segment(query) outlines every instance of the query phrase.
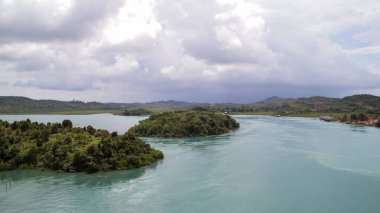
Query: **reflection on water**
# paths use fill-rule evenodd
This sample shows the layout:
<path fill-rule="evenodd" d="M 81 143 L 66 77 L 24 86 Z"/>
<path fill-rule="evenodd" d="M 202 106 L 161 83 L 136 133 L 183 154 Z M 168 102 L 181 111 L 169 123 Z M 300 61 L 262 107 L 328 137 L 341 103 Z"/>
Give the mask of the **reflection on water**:
<path fill-rule="evenodd" d="M 120 171 L 104 172 L 92 174 L 78 173 L 63 173 L 52 171 L 30 170 L 17 170 L 4 172 L 0 172 L 0 182 L 11 182 L 15 183 L 20 182 L 30 183 L 31 182 L 43 185 L 48 182 L 52 181 L 57 184 L 62 184 L 71 183 L 69 184 L 80 188 L 83 187 L 93 188 L 100 187 L 106 187 L 111 185 L 125 182 L 142 177 L 145 173 L 146 169 L 147 170 L 155 169 L 157 165 L 153 165 L 155 166 L 146 167 L 128 171 Z"/>
<path fill-rule="evenodd" d="M 351 131 L 355 132 L 366 133 L 366 129 L 369 127 L 367 127 L 356 125 L 350 125 L 350 127 Z"/>

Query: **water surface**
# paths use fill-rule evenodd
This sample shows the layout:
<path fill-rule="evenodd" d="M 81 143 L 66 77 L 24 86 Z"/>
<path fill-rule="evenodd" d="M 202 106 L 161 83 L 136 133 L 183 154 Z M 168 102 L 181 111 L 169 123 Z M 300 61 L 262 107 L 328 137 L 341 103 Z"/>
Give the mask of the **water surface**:
<path fill-rule="evenodd" d="M 45 171 L 27 170 L 0 172 L 0 212 L 176 212 L 255 212 L 266 213 L 279 212 L 283 213 L 326 212 L 380 212 L 380 129 L 369 127 L 358 127 L 347 125 L 321 122 L 315 119 L 303 118 L 278 118 L 263 116 L 236 116 L 242 127 L 238 130 L 227 135 L 188 139 L 143 139 L 154 147 L 164 151 L 165 159 L 154 166 L 135 170 L 100 173 L 94 175 L 57 173 Z M 117 116 L 108 115 L 101 118 L 101 123 L 90 123 L 98 128 L 104 128 L 106 122 L 111 131 L 125 131 L 125 123 L 118 120 Z M 78 124 L 87 125 L 86 121 L 97 120 L 99 115 L 92 115 L 83 122 L 73 121 Z M 7 181 L 12 183 L 11 189 L 5 187 Z M 69 115 L 65 117 L 75 120 L 75 116 Z M 139 121 L 132 117 L 131 123 Z M 17 119 L 11 116 L 6 119 Z"/>

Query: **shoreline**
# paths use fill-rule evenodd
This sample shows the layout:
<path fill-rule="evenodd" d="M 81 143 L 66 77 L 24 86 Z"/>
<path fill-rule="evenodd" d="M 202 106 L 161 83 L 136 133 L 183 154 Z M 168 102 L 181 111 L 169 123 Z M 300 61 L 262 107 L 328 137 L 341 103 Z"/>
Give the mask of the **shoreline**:
<path fill-rule="evenodd" d="M 311 118 L 318 118 L 322 121 L 339 123 L 363 126 L 380 127 L 380 119 L 370 118 L 366 120 L 344 121 L 340 121 L 339 117 L 344 115 L 344 113 L 302 113 L 296 114 L 292 113 L 287 115 L 281 115 L 281 117 L 288 117 Z M 105 113 L 120 116 L 125 116 L 121 114 L 122 110 L 85 110 L 83 111 L 75 111 L 53 112 L 27 112 L 9 113 L 1 112 L 0 115 L 82 115 L 103 114 Z M 257 115 L 270 116 L 277 117 L 278 113 L 271 111 L 264 111 L 260 112 L 232 112 L 231 115 Z M 324 117 L 328 119 L 320 119 Z"/>
<path fill-rule="evenodd" d="M 345 122 L 338 120 L 334 122 L 339 123 L 354 125 L 363 126 L 377 127 L 378 129 L 380 126 L 380 119 L 369 118 L 371 119 L 364 120 L 348 121 Z"/>

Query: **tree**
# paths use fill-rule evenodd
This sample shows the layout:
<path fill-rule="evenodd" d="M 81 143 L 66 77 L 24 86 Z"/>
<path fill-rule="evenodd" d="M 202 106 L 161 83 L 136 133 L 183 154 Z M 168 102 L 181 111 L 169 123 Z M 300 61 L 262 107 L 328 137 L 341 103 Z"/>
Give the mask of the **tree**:
<path fill-rule="evenodd" d="M 72 122 L 71 121 L 66 119 L 67 120 L 63 120 L 62 125 L 62 127 L 67 128 L 72 128 L 73 126 Z"/>
<path fill-rule="evenodd" d="M 347 115 L 345 113 L 341 118 L 342 123 L 343 122 L 346 122 L 348 119 Z"/>
<path fill-rule="evenodd" d="M 86 130 L 89 134 L 94 135 L 94 134 L 96 131 L 96 130 L 93 126 L 89 125 L 88 125 L 86 129 Z"/>

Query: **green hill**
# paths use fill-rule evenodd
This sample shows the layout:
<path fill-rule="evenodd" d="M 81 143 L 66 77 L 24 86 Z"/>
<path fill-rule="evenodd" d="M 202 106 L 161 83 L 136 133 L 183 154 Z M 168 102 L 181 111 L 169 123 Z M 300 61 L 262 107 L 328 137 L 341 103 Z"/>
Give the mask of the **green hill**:
<path fill-rule="evenodd" d="M 112 103 L 84 102 L 75 100 L 71 101 L 41 100 L 35 100 L 23 97 L 7 96 L 0 96 L 0 113 L 5 114 L 26 114 L 39 113 L 43 114 L 54 113 L 69 113 L 74 114 L 89 113 L 110 112 L 115 114 L 134 115 L 152 114 L 165 111 L 183 109 L 193 109 L 199 111 L 222 112 L 226 111 L 235 114 L 261 114 L 303 116 L 317 116 L 323 114 L 334 114 L 338 115 L 356 113 L 363 113 L 370 116 L 380 116 L 380 97 L 372 95 L 362 94 L 364 95 L 355 95 L 342 98 L 333 98 L 317 96 L 306 98 L 288 98 L 272 97 L 259 102 L 247 104 L 222 103 L 212 104 L 200 104 L 189 102 L 175 101 L 171 100 L 146 103 Z"/>
<path fill-rule="evenodd" d="M 306 98 L 300 98 L 296 99 L 290 98 L 282 98 L 274 97 L 258 102 L 250 104 L 216 104 L 197 106 L 192 107 L 199 110 L 219 112 L 228 111 L 235 114 L 245 113 L 260 114 L 270 114 L 275 115 L 279 114 L 284 115 L 300 115 L 337 114 L 364 113 L 373 116 L 380 116 L 380 97 L 371 95 L 355 95 L 342 98 L 332 98 L 317 96 Z"/>
<path fill-rule="evenodd" d="M 184 111 L 173 111 L 152 115 L 147 119 L 142 121 L 137 125 L 132 128 L 128 131 L 139 136 L 148 137 L 188 137 L 203 136 L 223 134 L 235 129 L 239 128 L 239 124 L 231 117 L 225 114 L 202 111 L 192 111 L 188 110 Z"/>
<path fill-rule="evenodd" d="M 35 114 L 37 113 L 42 114 L 61 113 L 76 114 L 89 113 L 87 114 L 96 113 L 109 112 L 119 114 L 123 114 L 123 112 L 127 110 L 144 109 L 187 109 L 197 104 L 194 103 L 187 102 L 168 100 L 170 101 L 161 101 L 145 103 L 111 103 L 89 102 L 85 102 L 77 100 L 69 101 L 45 100 L 36 100 L 24 97 L 12 96 L 0 96 L 0 114 Z"/>

